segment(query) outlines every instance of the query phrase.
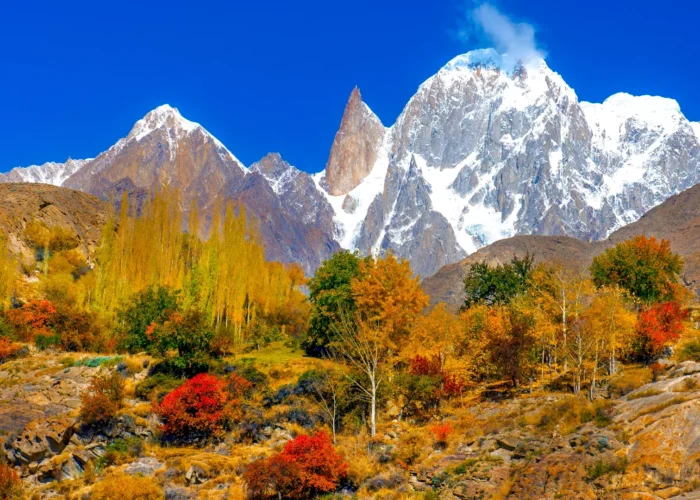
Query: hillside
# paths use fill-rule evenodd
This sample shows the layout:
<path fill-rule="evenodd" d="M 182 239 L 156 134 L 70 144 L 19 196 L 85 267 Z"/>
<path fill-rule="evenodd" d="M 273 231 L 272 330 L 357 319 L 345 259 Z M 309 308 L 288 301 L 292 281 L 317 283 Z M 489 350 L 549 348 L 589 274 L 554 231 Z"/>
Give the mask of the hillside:
<path fill-rule="evenodd" d="M 557 262 L 574 267 L 587 268 L 595 255 L 616 244 L 637 235 L 669 240 L 673 250 L 679 253 L 685 260 L 685 269 L 682 277 L 686 285 L 696 292 L 700 294 L 700 184 L 672 197 L 647 213 L 637 221 L 612 233 L 608 239 L 598 242 L 589 242 L 567 237 L 530 235 L 514 237 L 498 241 L 481 249 L 460 262 L 443 267 L 434 275 L 423 280 L 423 287 L 431 297 L 431 306 L 444 301 L 454 311 L 462 305 L 462 284 L 470 263 L 484 261 L 490 264 L 504 263 L 514 256 L 521 256 L 527 253 L 532 254 L 537 262 L 544 261 Z"/>
<path fill-rule="evenodd" d="M 27 222 L 34 220 L 42 222 L 51 227 L 59 227 L 67 230 L 79 243 L 78 248 L 85 257 L 91 256 L 99 244 L 102 229 L 107 219 L 109 207 L 107 203 L 87 193 L 45 184 L 15 183 L 0 184 L 0 230 L 7 236 L 9 247 L 14 253 L 33 258 L 33 251 L 25 237 L 25 229 Z"/>

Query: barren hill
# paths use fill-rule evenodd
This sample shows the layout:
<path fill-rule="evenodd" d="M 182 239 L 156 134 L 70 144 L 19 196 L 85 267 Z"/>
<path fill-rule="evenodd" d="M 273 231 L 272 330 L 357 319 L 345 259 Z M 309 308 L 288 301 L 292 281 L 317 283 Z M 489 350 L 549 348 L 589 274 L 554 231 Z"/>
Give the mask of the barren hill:
<path fill-rule="evenodd" d="M 42 221 L 48 226 L 57 226 L 69 230 L 78 240 L 80 250 L 87 256 L 91 255 L 99 244 L 102 228 L 106 221 L 108 213 L 108 205 L 94 196 L 84 192 L 45 184 L 9 183 L 0 185 L 0 230 L 7 236 L 10 249 L 14 252 L 24 255 L 31 255 L 32 251 L 24 236 L 24 232 L 27 222 L 34 220 Z"/>

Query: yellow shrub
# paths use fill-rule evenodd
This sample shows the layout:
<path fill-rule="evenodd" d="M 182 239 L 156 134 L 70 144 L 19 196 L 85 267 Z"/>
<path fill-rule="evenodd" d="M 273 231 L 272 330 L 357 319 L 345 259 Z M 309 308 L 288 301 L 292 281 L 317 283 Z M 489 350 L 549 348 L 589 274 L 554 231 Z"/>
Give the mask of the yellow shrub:
<path fill-rule="evenodd" d="M 92 498 L 106 499 L 111 498 L 123 500 L 163 500 L 165 496 L 163 489 L 150 478 L 135 476 L 131 476 L 124 474 L 117 474 L 107 477 L 93 486 L 92 491 Z"/>

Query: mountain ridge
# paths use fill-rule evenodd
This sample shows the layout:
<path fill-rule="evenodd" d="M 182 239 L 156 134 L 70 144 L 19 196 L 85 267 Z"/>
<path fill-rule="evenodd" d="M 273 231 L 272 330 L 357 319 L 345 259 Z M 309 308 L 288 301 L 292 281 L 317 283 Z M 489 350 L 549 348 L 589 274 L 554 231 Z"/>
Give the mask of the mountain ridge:
<path fill-rule="evenodd" d="M 357 87 L 351 92 L 325 168 L 316 175 L 270 163 L 272 169 L 252 171 L 202 126 L 184 118 L 177 109 L 164 104 L 151 111 L 112 147 L 68 174 L 26 175 L 21 180 L 45 179 L 110 200 L 118 187 L 133 184 L 133 189 L 150 190 L 165 182 L 181 190 L 184 206 L 213 207 L 213 199 L 247 200 L 258 219 L 275 225 L 266 237 L 275 257 L 298 258 L 309 273 L 330 253 L 340 247 L 370 255 L 389 251 L 409 260 L 417 274 L 425 277 L 497 240 L 520 234 L 568 235 L 587 240 L 601 240 L 676 193 L 700 182 L 700 124 L 687 121 L 674 99 L 617 93 L 599 104 L 580 102 L 573 89 L 540 58 L 523 63 L 488 48 L 458 55 L 422 83 L 391 127 L 385 127 L 363 100 Z M 292 251 L 282 249 L 284 240 L 294 241 Z M 317 213 L 299 214 L 299 206 Z M 253 172 L 261 179 L 245 179 Z M 292 229 L 296 235 L 282 234 Z M 312 236 L 309 246 L 303 240 Z"/>

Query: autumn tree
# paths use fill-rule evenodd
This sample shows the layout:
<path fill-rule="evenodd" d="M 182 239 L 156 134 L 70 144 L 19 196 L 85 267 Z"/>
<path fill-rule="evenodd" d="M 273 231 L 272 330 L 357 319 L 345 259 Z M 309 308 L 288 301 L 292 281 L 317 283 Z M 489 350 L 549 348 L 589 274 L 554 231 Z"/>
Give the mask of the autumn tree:
<path fill-rule="evenodd" d="M 515 297 L 523 293 L 530 287 L 534 260 L 533 255 L 527 254 L 522 258 L 514 256 L 509 263 L 491 266 L 484 262 L 471 263 L 464 282 L 465 299 L 463 309 L 467 309 L 477 304 L 496 305 L 506 305 Z"/>
<path fill-rule="evenodd" d="M 649 305 L 654 303 L 674 300 L 678 292 L 677 287 L 678 280 L 683 268 L 683 262 L 680 256 L 671 251 L 670 244 L 667 240 L 657 241 L 654 237 L 648 238 L 641 235 L 628 240 L 624 241 L 595 258 L 590 268 L 591 277 L 597 287 L 612 285 L 616 285 L 621 287 L 644 304 Z"/>
<path fill-rule="evenodd" d="M 307 353 L 317 353 L 326 349 L 334 339 L 334 330 L 340 322 L 340 312 L 351 315 L 355 313 L 355 305 L 351 288 L 351 282 L 360 276 L 361 271 L 360 264 L 362 260 L 357 253 L 352 253 L 345 250 L 341 250 L 322 263 L 308 283 L 309 299 L 311 306 L 310 318 L 308 331 L 302 343 Z"/>
<path fill-rule="evenodd" d="M 118 311 L 117 316 L 121 347 L 131 352 L 137 352 L 141 350 L 150 350 L 154 343 L 154 339 L 149 333 L 153 332 L 155 326 L 164 323 L 173 313 L 180 310 L 180 293 L 167 286 L 158 286 L 156 287 L 148 287 L 133 295 L 127 303 Z"/>
<path fill-rule="evenodd" d="M 617 372 L 617 361 L 621 354 L 628 352 L 634 340 L 636 317 L 632 308 L 627 293 L 621 288 L 615 285 L 598 288 L 586 312 L 586 318 L 594 332 L 602 342 L 602 346 L 606 360 L 608 374 L 612 375 Z M 595 378 L 592 383 L 593 388 L 595 384 Z"/>
<path fill-rule="evenodd" d="M 687 318 L 688 312 L 675 302 L 658 303 L 639 312 L 637 324 L 638 343 L 637 350 L 637 355 L 647 361 L 657 358 L 668 344 L 679 339 L 684 329 L 683 321 Z"/>
<path fill-rule="evenodd" d="M 586 299 L 590 297 L 592 291 L 591 283 L 577 270 L 559 265 L 541 264 L 534 271 L 532 277 L 533 284 L 532 289 L 534 300 L 551 322 L 559 325 L 560 339 L 551 336 L 547 339 L 542 336 L 544 342 L 542 354 L 547 354 L 547 360 L 556 362 L 558 351 L 562 359 L 564 371 L 568 370 L 568 336 L 569 324 L 577 319 L 584 309 Z"/>
<path fill-rule="evenodd" d="M 15 290 L 16 284 L 18 277 L 18 264 L 16 259 L 10 251 L 7 244 L 7 239 L 4 234 L 0 233 L 0 308 L 5 309 L 10 307 Z"/>

